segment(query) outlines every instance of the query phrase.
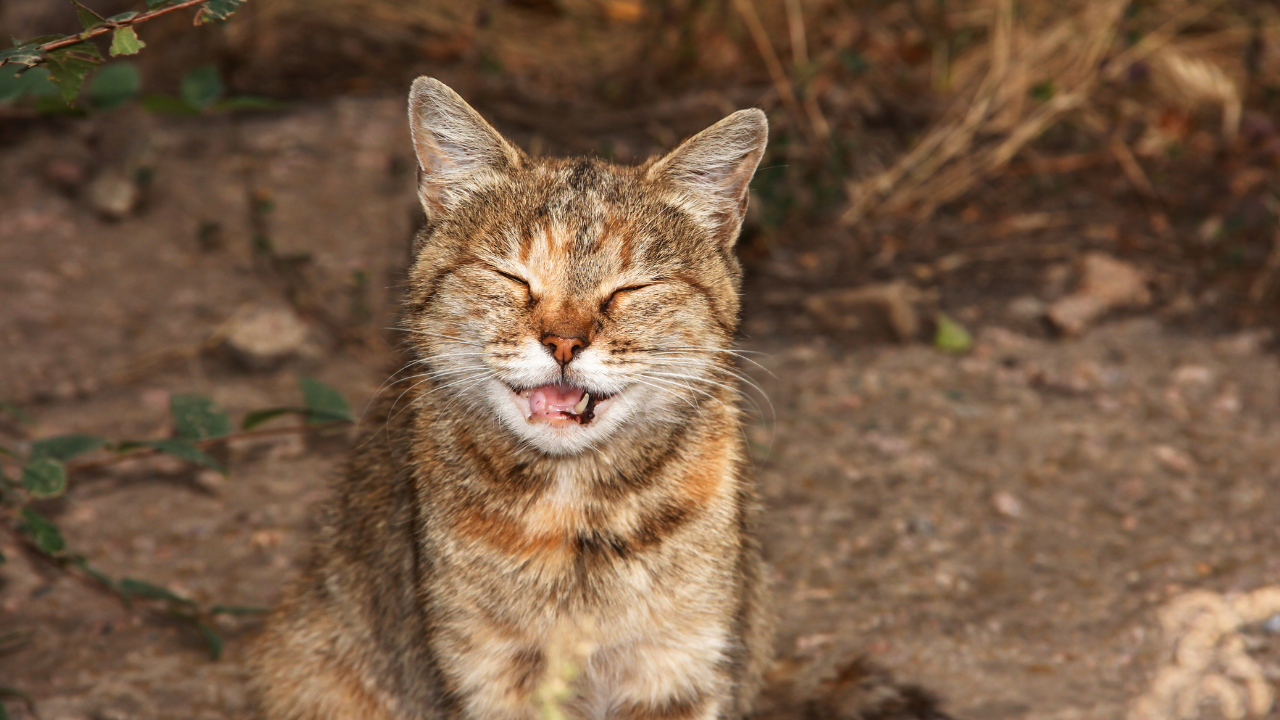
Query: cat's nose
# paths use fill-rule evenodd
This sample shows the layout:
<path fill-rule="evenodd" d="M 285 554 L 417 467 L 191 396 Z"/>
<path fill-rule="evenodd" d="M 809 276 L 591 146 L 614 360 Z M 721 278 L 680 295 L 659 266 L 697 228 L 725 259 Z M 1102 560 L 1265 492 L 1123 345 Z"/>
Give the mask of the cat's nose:
<path fill-rule="evenodd" d="M 582 337 L 565 337 L 552 334 L 543 336 L 542 342 L 551 352 L 556 361 L 564 368 L 579 352 L 587 346 L 587 342 Z"/>

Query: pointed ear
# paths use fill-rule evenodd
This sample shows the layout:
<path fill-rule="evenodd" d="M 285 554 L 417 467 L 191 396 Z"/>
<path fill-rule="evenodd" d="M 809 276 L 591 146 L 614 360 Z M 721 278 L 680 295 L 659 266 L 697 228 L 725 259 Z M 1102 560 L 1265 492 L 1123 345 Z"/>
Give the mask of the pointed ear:
<path fill-rule="evenodd" d="M 729 246 L 736 241 L 748 204 L 748 185 L 763 155 L 768 137 L 768 126 L 765 114 L 760 109 L 749 109 L 736 112 L 691 138 L 649 168 L 647 176 L 650 180 L 667 186 L 674 194 L 678 203 L 690 212 L 722 242 Z"/>
<path fill-rule="evenodd" d="M 437 80 L 423 76 L 414 81 L 409 98 L 409 117 L 412 138 L 419 166 L 419 196 L 429 218 L 446 210 L 470 190 L 481 187 L 501 173 L 519 167 L 523 160 L 522 153 L 508 142 L 453 90 Z"/>

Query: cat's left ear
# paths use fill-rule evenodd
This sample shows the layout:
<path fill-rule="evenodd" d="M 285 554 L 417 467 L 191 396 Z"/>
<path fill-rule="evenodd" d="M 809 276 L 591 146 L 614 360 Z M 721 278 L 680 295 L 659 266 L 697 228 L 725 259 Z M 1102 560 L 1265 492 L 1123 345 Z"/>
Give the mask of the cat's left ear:
<path fill-rule="evenodd" d="M 768 135 L 768 126 L 765 113 L 758 109 L 749 109 L 736 112 L 689 139 L 648 169 L 647 177 L 672 191 L 675 200 L 713 233 L 720 242 L 730 245 L 736 241 L 748 203 L 748 185 L 764 153 Z"/>
<path fill-rule="evenodd" d="M 481 187 L 503 172 L 519 167 L 523 160 L 522 154 L 505 139 L 453 90 L 436 79 L 423 76 L 414 81 L 409 98 L 409 115 L 412 138 L 419 166 L 419 193 L 422 204 L 429 218 L 446 211 L 470 190 Z"/>

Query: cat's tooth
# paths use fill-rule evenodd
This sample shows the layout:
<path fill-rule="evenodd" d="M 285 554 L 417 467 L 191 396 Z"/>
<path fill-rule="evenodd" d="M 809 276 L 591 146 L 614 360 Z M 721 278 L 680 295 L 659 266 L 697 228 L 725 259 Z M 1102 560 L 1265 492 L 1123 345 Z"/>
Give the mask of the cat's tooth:
<path fill-rule="evenodd" d="M 590 394 L 584 391 L 582 398 L 579 401 L 574 407 L 575 414 L 581 415 L 586 408 L 590 400 Z"/>

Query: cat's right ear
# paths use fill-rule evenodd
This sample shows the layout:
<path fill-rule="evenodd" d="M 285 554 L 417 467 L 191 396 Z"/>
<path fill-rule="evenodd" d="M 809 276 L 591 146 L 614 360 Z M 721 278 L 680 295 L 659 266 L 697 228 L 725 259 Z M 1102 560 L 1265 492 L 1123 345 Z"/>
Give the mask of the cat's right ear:
<path fill-rule="evenodd" d="M 409 98 L 409 117 L 412 138 L 419 166 L 419 197 L 429 218 L 445 211 L 469 191 L 479 188 L 522 163 L 523 156 L 452 89 L 435 79 L 423 76 L 414 81 Z"/>

